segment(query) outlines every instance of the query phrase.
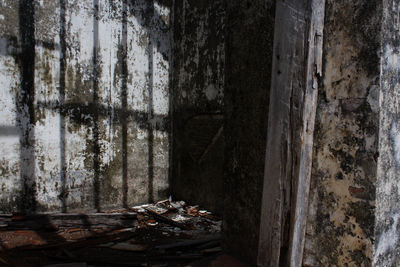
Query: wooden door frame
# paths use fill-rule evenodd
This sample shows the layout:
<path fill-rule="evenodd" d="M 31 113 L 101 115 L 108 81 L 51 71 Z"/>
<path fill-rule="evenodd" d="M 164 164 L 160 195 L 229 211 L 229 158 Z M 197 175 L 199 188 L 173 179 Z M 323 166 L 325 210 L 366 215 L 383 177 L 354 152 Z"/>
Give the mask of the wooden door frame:
<path fill-rule="evenodd" d="M 319 80 L 322 76 L 322 52 L 325 5 L 325 0 L 277 0 L 276 4 L 272 72 L 265 166 L 258 254 L 258 266 L 301 266 L 302 264 L 308 207 L 309 192 L 312 163 L 313 139 L 317 102 Z"/>

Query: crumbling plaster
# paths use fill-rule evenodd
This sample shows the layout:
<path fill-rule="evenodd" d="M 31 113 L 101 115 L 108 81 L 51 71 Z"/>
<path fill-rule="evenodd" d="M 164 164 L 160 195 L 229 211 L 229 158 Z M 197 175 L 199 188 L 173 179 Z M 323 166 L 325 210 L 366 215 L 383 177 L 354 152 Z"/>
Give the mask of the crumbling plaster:
<path fill-rule="evenodd" d="M 379 82 L 379 62 L 380 16 L 381 4 L 375 1 L 327 1 L 325 20 L 324 61 L 323 75 L 319 90 L 315 135 L 309 210 L 304 257 L 304 266 L 371 266 L 374 252 L 374 222 L 376 171 L 378 155 Z"/>

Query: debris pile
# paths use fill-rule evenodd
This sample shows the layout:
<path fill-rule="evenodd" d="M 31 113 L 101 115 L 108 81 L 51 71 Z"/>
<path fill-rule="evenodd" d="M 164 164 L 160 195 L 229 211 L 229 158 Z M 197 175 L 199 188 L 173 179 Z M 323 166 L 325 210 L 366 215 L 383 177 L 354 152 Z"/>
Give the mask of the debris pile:
<path fill-rule="evenodd" d="M 220 234 L 221 228 L 221 219 L 197 206 L 191 206 L 182 201 L 175 201 L 166 200 L 155 203 L 137 206 L 130 209 L 110 211 L 106 213 L 86 214 L 44 214 L 26 216 L 19 214 L 0 216 L 0 266 L 134 266 L 187 266 L 193 262 L 210 258 L 214 258 L 221 254 Z"/>
<path fill-rule="evenodd" d="M 213 233 L 221 231 L 221 220 L 206 210 L 200 210 L 198 206 L 189 206 L 183 201 L 179 201 L 173 202 L 169 200 L 165 200 L 149 205 L 148 204 L 134 207 L 133 210 L 138 213 L 139 228 L 144 227 L 155 226 L 160 222 L 175 228 L 174 229 L 175 234 L 180 231 L 190 231 L 190 234 L 200 234 L 204 232 Z M 171 230 L 170 228 L 163 226 L 167 230 Z"/>

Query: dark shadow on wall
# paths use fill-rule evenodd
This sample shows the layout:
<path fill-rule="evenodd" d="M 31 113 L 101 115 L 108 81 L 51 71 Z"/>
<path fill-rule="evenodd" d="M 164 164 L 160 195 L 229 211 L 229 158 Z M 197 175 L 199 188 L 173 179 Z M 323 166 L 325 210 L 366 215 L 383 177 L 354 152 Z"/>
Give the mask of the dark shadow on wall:
<path fill-rule="evenodd" d="M 153 115 L 154 111 L 153 104 L 153 92 L 154 80 L 153 51 L 154 35 L 151 30 L 149 33 L 149 39 L 147 51 L 148 55 L 148 97 L 149 95 L 148 102 L 148 202 L 151 203 L 154 201 L 153 182 L 154 184 L 154 163 L 153 156 L 154 138 L 154 134 L 152 124 Z M 154 12 L 154 4 L 152 1 L 148 1 L 147 3 L 145 19 L 145 23 L 151 27 L 153 22 Z"/>
<path fill-rule="evenodd" d="M 127 58 L 128 54 L 127 51 L 128 47 L 127 34 L 128 23 L 127 4 L 127 0 L 122 0 L 122 36 L 121 40 L 122 56 L 121 64 L 122 74 L 121 102 L 122 106 L 122 122 L 121 120 L 122 128 L 122 177 L 123 203 L 123 207 L 128 208 L 128 162 L 127 155 L 128 157 L 127 140 L 127 118 L 128 114 L 127 109 L 128 109 L 127 98 L 127 86 L 128 73 Z"/>
<path fill-rule="evenodd" d="M 21 52 L 17 58 L 17 60 L 20 70 L 20 89 L 16 98 L 17 100 L 16 106 L 17 114 L 16 124 L 20 131 L 20 176 L 22 188 L 18 205 L 19 210 L 28 213 L 35 213 L 37 208 L 36 195 L 35 154 L 34 150 L 35 144 L 35 110 L 34 106 L 35 88 L 35 36 L 35 15 L 34 2 L 29 0 L 19 0 L 19 28 L 21 47 Z"/>
<path fill-rule="evenodd" d="M 223 183 L 224 169 L 225 132 L 223 124 L 224 120 L 224 74 L 225 56 L 225 6 L 224 0 L 206 0 L 200 1 L 174 1 L 173 54 L 173 77 L 174 89 L 172 101 L 173 136 L 171 139 L 173 143 L 171 185 L 172 195 L 177 198 L 197 204 L 217 214 L 222 214 L 225 187 Z"/>
<path fill-rule="evenodd" d="M 60 57 L 59 66 L 60 70 L 59 81 L 59 102 L 62 107 L 65 103 L 65 87 L 66 59 L 66 0 L 60 0 L 60 31 L 59 35 L 60 39 Z M 60 120 L 59 124 L 60 130 L 60 166 L 61 192 L 59 196 L 62 203 L 61 212 L 67 212 L 67 199 L 68 195 L 66 187 L 66 156 L 65 147 L 66 143 L 65 136 L 66 132 L 65 131 L 65 117 L 63 113 L 59 111 Z"/>
<path fill-rule="evenodd" d="M 93 22 L 93 53 L 92 57 L 93 71 L 92 75 L 93 85 L 93 98 L 92 102 L 96 105 L 99 101 L 99 95 L 98 97 L 99 88 L 99 67 L 99 50 L 100 46 L 99 41 L 99 0 L 93 0 L 93 7 L 94 11 Z M 95 112 L 91 115 L 93 115 L 92 138 L 93 136 L 93 159 L 94 179 L 93 183 L 94 203 L 94 207 L 99 213 L 101 209 L 100 202 L 100 158 L 99 135 L 99 128 L 98 124 L 99 116 L 97 112 Z"/>

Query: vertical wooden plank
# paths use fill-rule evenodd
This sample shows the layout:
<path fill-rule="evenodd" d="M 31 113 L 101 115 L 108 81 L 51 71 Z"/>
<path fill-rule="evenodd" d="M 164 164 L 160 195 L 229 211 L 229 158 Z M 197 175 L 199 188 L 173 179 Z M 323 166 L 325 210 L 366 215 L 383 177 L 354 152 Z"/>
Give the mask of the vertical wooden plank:
<path fill-rule="evenodd" d="M 301 266 L 303 253 L 312 160 L 313 137 L 318 87 L 318 80 L 321 75 L 322 55 L 322 37 L 325 1 L 311 0 L 302 1 L 278 1 L 276 9 L 273 64 L 266 159 L 261 218 L 258 262 L 259 266 Z"/>
<path fill-rule="evenodd" d="M 292 138 L 296 138 L 295 131 L 291 130 L 292 98 L 293 90 L 303 90 L 305 80 L 304 76 L 296 74 L 304 71 L 306 34 L 307 24 L 305 19 L 308 0 L 291 0 L 289 1 L 277 1 L 275 21 L 274 48 L 270 102 L 265 172 L 262 203 L 258 260 L 258 266 L 279 266 L 281 258 L 286 257 L 281 255 L 282 245 L 288 242 L 285 229 L 289 219 L 286 214 L 290 214 L 292 171 Z"/>
<path fill-rule="evenodd" d="M 296 180 L 295 196 L 293 204 L 294 211 L 294 215 L 291 219 L 292 232 L 291 230 L 289 257 L 290 266 L 301 266 L 303 257 L 305 234 L 307 217 L 308 203 L 312 163 L 313 138 L 316 110 L 317 106 L 318 86 L 318 80 L 321 76 L 322 60 L 322 52 L 325 0 L 312 0 L 311 5 L 311 17 L 308 36 L 308 51 L 306 75 L 306 89 L 304 97 L 304 106 L 302 122 L 300 156 L 298 177 L 292 177 Z"/>

